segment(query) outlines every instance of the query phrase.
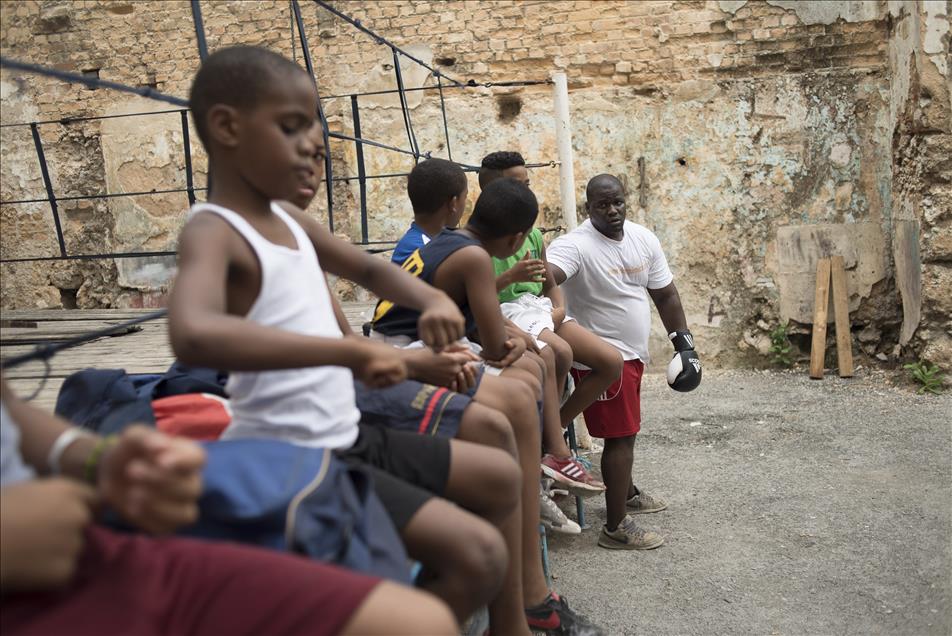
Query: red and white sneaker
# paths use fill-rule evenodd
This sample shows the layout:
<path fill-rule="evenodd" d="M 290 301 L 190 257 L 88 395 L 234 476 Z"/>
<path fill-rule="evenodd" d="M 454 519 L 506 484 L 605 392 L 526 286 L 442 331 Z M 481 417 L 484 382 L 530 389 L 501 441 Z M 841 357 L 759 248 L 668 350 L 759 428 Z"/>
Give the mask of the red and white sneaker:
<path fill-rule="evenodd" d="M 604 492 L 606 488 L 605 484 L 592 477 L 578 461 L 572 457 L 561 459 L 547 453 L 542 459 L 541 467 L 544 474 L 566 487 L 571 494 L 584 497 L 596 495 Z"/>

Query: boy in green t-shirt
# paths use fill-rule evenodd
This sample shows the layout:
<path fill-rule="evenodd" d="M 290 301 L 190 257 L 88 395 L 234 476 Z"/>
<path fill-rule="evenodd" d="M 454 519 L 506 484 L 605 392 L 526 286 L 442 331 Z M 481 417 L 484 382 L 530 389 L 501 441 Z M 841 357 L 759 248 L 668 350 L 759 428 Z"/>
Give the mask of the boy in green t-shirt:
<path fill-rule="evenodd" d="M 620 377 L 623 363 L 621 356 L 615 348 L 565 315 L 561 292 L 548 271 L 542 234 L 537 228 L 533 228 L 520 249 L 509 259 L 493 259 L 502 314 L 517 326 L 551 348 L 555 355 L 555 386 L 564 388 L 569 369 L 575 364 L 581 368 L 591 369 L 557 413 L 561 426 L 565 427 Z M 523 157 L 517 152 L 494 152 L 483 159 L 479 173 L 479 183 L 481 188 L 500 178 L 512 178 L 529 185 L 529 177 Z M 548 453 L 543 459 L 543 470 L 549 476 L 560 482 L 564 470 L 573 470 L 562 460 Z"/>

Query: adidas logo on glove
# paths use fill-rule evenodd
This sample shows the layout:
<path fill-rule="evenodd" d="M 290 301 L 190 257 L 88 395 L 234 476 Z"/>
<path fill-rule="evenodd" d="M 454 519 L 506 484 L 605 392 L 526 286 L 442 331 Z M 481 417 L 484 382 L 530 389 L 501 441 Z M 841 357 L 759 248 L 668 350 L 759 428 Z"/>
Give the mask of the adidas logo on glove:
<path fill-rule="evenodd" d="M 699 386 L 701 379 L 701 363 L 698 355 L 694 348 L 694 340 L 692 334 L 687 331 L 677 331 L 669 334 L 676 352 L 667 368 L 667 382 L 672 389 L 682 392 L 690 392 Z"/>

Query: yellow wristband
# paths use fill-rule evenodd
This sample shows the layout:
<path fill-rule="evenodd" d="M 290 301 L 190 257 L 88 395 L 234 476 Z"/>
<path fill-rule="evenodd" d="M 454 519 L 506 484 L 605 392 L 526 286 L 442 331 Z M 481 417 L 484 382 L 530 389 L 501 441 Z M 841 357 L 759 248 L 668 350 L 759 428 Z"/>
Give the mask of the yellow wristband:
<path fill-rule="evenodd" d="M 116 435 L 110 435 L 100 439 L 91 451 L 85 462 L 84 475 L 85 481 L 96 486 L 99 465 L 106 450 L 116 444 L 118 440 Z"/>

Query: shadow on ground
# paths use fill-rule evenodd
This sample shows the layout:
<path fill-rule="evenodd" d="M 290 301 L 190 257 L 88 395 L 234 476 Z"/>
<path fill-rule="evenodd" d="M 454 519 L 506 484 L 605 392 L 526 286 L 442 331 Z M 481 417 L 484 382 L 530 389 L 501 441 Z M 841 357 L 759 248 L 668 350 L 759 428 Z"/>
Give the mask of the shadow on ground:
<path fill-rule="evenodd" d="M 668 390 L 661 375 L 647 375 L 643 389 L 644 430 L 635 447 L 635 484 L 669 501 L 667 512 L 638 516 L 643 525 L 666 535 L 666 545 L 649 552 L 609 552 L 594 545 L 604 517 L 604 501 L 590 498 L 586 507 L 590 528 L 577 537 L 550 536 L 551 563 L 557 587 L 575 607 L 615 634 L 952 634 L 952 396 L 919 396 L 880 373 L 860 370 L 857 378 L 810 381 L 803 372 L 706 371 L 703 386 L 689 395 Z M 562 500 L 563 509 L 574 519 L 574 505 Z"/>

